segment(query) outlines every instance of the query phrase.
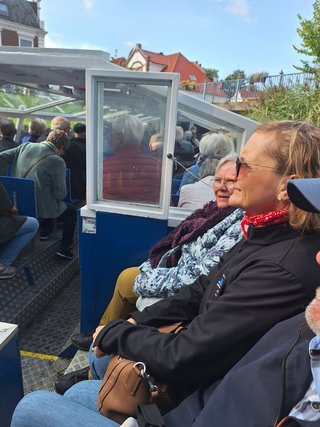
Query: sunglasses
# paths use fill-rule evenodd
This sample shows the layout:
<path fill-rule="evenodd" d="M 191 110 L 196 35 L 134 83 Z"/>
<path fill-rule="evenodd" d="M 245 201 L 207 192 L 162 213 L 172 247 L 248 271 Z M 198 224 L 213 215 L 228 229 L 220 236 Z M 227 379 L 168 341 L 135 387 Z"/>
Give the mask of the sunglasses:
<path fill-rule="evenodd" d="M 248 163 L 242 160 L 238 157 L 237 156 L 236 163 L 236 177 L 238 177 L 242 166 L 246 168 L 250 169 L 253 167 L 258 167 L 267 168 L 275 171 L 280 172 L 279 170 L 270 166 L 257 164 L 252 163 Z"/>

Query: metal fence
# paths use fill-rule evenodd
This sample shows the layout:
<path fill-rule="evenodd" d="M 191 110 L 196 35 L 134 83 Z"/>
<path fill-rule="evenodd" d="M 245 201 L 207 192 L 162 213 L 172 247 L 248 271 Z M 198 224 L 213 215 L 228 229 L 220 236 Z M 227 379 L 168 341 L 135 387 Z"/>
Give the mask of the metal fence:
<path fill-rule="evenodd" d="M 306 73 L 298 73 L 288 74 L 280 73 L 279 75 L 269 76 L 264 76 L 233 80 L 228 80 L 213 82 L 207 82 L 199 84 L 195 84 L 194 82 L 187 82 L 187 84 L 181 85 L 180 89 L 186 91 L 191 94 L 207 101 L 215 103 L 226 102 L 247 102 L 255 100 L 258 100 L 262 92 L 271 88 L 279 88 L 292 89 L 299 85 L 310 89 L 316 87 L 316 83 L 313 75 Z"/>

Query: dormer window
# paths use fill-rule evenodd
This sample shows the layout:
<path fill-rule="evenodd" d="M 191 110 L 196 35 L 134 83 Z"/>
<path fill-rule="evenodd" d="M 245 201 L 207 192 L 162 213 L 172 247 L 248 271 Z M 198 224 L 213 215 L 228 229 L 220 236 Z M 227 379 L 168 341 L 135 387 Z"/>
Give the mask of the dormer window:
<path fill-rule="evenodd" d="M 8 11 L 8 7 L 7 4 L 3 3 L 0 2 L 0 16 L 7 16 L 9 15 Z"/>

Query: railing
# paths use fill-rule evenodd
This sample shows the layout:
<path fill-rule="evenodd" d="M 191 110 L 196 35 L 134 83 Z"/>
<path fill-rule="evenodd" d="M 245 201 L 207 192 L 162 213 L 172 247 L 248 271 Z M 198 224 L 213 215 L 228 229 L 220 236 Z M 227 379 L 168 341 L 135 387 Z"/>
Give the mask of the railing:
<path fill-rule="evenodd" d="M 225 102 L 246 102 L 256 100 L 260 98 L 262 92 L 271 88 L 279 88 L 292 89 L 298 85 L 303 86 L 310 89 L 315 88 L 316 84 L 312 74 L 304 73 L 285 74 L 281 73 L 279 75 L 269 76 L 263 76 L 256 78 L 246 79 L 228 80 L 213 82 L 207 82 L 199 84 L 192 83 L 179 87 L 191 94 L 210 102 L 216 103 Z"/>

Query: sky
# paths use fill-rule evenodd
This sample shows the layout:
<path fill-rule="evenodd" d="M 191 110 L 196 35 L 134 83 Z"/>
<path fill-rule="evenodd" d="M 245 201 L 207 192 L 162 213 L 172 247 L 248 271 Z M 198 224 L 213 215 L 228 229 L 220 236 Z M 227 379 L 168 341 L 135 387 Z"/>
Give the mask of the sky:
<path fill-rule="evenodd" d="M 203 67 L 214 68 L 219 71 L 219 78 L 222 79 L 237 69 L 244 70 L 247 76 L 259 71 L 266 71 L 271 75 L 297 72 L 293 65 L 299 65 L 302 57 L 294 50 L 293 45 L 300 46 L 301 40 L 297 33 L 299 25 L 298 13 L 305 19 L 311 19 L 313 10 L 313 0 L 126 0 L 41 0 L 40 17 L 43 21 L 46 32 L 45 47 L 58 48 L 97 49 L 106 51 L 113 57 L 127 56 L 136 43 L 141 43 L 143 49 L 168 54 L 180 52 L 191 61 L 197 60 Z"/>

